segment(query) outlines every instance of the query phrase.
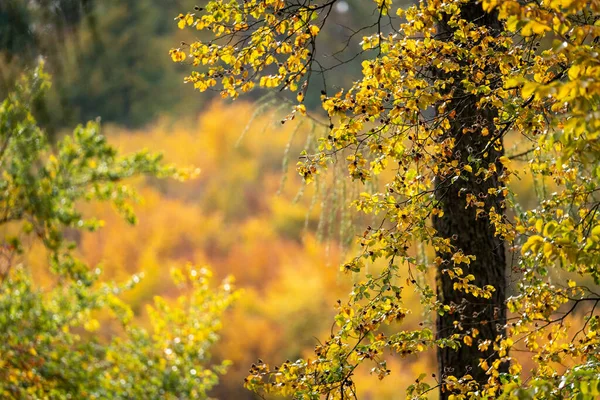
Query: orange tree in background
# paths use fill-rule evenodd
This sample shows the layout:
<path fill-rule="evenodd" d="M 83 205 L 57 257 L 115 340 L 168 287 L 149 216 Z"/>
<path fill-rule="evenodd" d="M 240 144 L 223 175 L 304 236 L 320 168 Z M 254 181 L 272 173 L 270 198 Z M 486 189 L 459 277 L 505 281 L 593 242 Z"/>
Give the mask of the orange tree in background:
<path fill-rule="evenodd" d="M 328 71 L 318 62 L 319 33 L 340 1 L 216 0 L 177 18 L 178 27 L 212 32 L 213 40 L 192 42 L 170 51 L 173 61 L 190 63 L 188 82 L 201 91 L 214 89 L 230 99 L 258 87 L 294 92 L 297 103 L 285 121 L 308 111 L 303 103 L 309 87 L 322 86 L 322 105 L 329 119 L 329 131 L 315 154 L 304 154 L 297 171 L 309 182 L 343 154 L 352 179 L 367 182 L 386 169 L 394 172 L 377 193 L 363 193 L 353 201 L 359 211 L 380 216 L 380 224 L 369 227 L 359 240 L 363 252 L 340 268 L 346 272 L 360 272 L 368 261 L 384 261 L 387 267 L 357 284 L 336 315 L 337 330 L 315 349 L 315 356 L 272 368 L 263 362 L 253 365 L 245 385 L 254 391 L 306 398 L 354 398 L 353 372 L 361 364 L 369 364 L 380 380 L 390 373 L 384 355 L 387 349 L 405 356 L 436 348 L 439 367 L 432 379 L 423 374 L 408 389 L 408 398 L 424 398 L 437 387 L 442 399 L 487 398 L 593 398 L 599 394 L 599 320 L 595 312 L 600 296 L 594 285 L 600 284 L 599 148 L 599 80 L 600 2 L 575 0 L 510 1 L 428 0 L 404 10 L 389 0 L 373 0 L 373 21 L 350 37 L 362 36 L 362 73 L 351 86 L 334 92 L 325 84 Z M 417 290 L 425 307 L 437 316 L 437 326 L 410 331 L 402 330 L 402 321 L 411 310 L 402 300 L 404 290 Z M 529 209 L 519 205 L 510 184 L 524 172 L 513 166 L 522 159 L 539 186 L 539 202 Z M 510 133 L 522 138 L 520 152 L 506 152 L 503 138 Z M 411 256 L 410 247 L 417 242 L 435 251 L 433 259 Z M 514 354 L 528 351 L 536 367 L 524 372 Z M 585 321 L 578 332 L 568 332 L 567 319 L 575 314 Z M 432 269 L 436 271 L 435 287 L 417 277 Z M 398 274 L 401 262 L 410 266 L 408 277 Z M 510 273 L 519 278 L 512 288 L 506 284 Z M 566 278 L 568 272 L 579 274 L 576 281 Z"/>
<path fill-rule="evenodd" d="M 157 297 L 149 308 L 149 330 L 132 323 L 133 312 L 122 300 L 121 294 L 140 280 L 134 276 L 129 283 L 121 285 L 102 283 L 99 278 L 100 269 L 90 267 L 76 257 L 76 244 L 68 239 L 77 230 L 93 231 L 101 227 L 101 221 L 84 215 L 80 208 L 83 202 L 99 201 L 109 203 L 131 223 L 135 220 L 130 204 L 137 196 L 125 179 L 138 175 L 184 178 L 189 172 L 162 165 L 160 156 L 143 151 L 124 156 L 110 146 L 95 123 L 79 127 L 52 147 L 31 114 L 32 103 L 49 87 L 43 69 L 39 68 L 28 78 L 21 80 L 0 106 L 0 223 L 4 237 L 0 250 L 0 396 L 4 399 L 43 398 L 170 398 L 204 398 L 225 371 L 227 363 L 211 365 L 209 348 L 217 339 L 221 315 L 237 295 L 226 280 L 218 290 L 210 287 L 210 271 L 204 268 L 187 267 L 173 271 L 174 281 L 185 288 L 185 293 L 173 301 Z M 52 271 L 54 278 L 50 284 L 41 285 L 33 275 L 25 254 L 35 242 L 41 242 L 47 251 L 46 267 Z M 96 332 L 100 327 L 97 316 L 109 312 L 119 324 L 122 334 L 110 340 L 102 340 Z"/>

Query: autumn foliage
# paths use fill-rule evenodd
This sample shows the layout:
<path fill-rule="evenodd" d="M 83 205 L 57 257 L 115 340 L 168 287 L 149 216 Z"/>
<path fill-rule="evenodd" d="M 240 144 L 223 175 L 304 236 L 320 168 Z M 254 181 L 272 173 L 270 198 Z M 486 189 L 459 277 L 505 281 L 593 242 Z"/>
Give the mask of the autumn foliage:
<path fill-rule="evenodd" d="M 361 252 L 340 269 L 361 274 L 370 262 L 385 262 L 383 269 L 365 276 L 339 305 L 335 331 L 315 349 L 314 359 L 306 358 L 272 367 L 262 361 L 253 366 L 245 384 L 253 391 L 305 398 L 353 398 L 356 394 L 355 369 L 366 363 L 382 379 L 391 372 L 387 366 L 388 350 L 403 356 L 436 348 L 442 369 L 435 379 L 422 374 L 408 390 L 409 398 L 424 398 L 437 387 L 442 398 L 454 399 L 487 397 L 590 398 L 598 394 L 598 317 L 594 311 L 600 299 L 594 286 L 600 283 L 597 258 L 598 204 L 597 138 L 598 132 L 598 2 L 559 0 L 543 2 L 432 0 L 404 9 L 387 0 L 373 1 L 374 33 L 362 35 L 363 70 L 351 86 L 331 92 L 318 59 L 319 33 L 326 24 L 336 1 L 286 2 L 279 0 L 255 0 L 240 2 L 212 1 L 203 9 L 179 16 L 178 27 L 210 32 L 213 36 L 170 51 L 174 61 L 189 63 L 188 82 L 201 91 L 213 89 L 232 99 L 257 87 L 293 92 L 296 104 L 282 123 L 308 113 L 304 101 L 310 84 L 322 86 L 322 106 L 330 123 L 318 146 L 298 163 L 298 172 L 310 183 L 343 154 L 351 179 L 365 183 L 382 174 L 379 186 L 352 199 L 359 210 L 379 218 L 360 239 Z M 437 331 L 431 326 L 414 329 L 401 323 L 412 308 L 402 297 L 415 287 L 426 314 L 437 314 Z M 514 167 L 521 158 L 540 189 L 537 202 L 526 209 L 515 195 L 515 184 L 525 171 Z M 518 135 L 526 150 L 517 154 L 506 150 L 508 135 Z M 576 311 L 582 312 L 582 328 L 573 334 L 568 323 Z M 523 351 L 534 361 L 531 369 L 524 372 L 519 355 Z M 472 243 L 495 243 L 484 253 Z M 409 265 L 408 284 L 404 285 L 403 265 Z M 508 249 L 508 273 L 504 273 L 505 245 Z M 426 279 L 432 269 L 438 271 L 435 282 Z M 414 257 L 413 246 L 422 247 L 422 257 Z M 567 279 L 565 273 L 578 273 L 577 281 Z M 419 283 L 413 274 L 424 276 Z"/>
<path fill-rule="evenodd" d="M 91 122 L 55 136 L 41 128 L 33 116 L 51 82 L 41 65 L 20 79 L 0 105 L 0 343 L 0 398 L 195 398 L 398 399 L 593 399 L 600 396 L 600 208 L 599 83 L 600 3 L 596 0 L 555 0 L 527 1 L 424 0 L 410 7 L 391 0 L 356 1 L 210 0 L 174 18 L 181 43 L 164 56 L 188 71 L 187 88 L 216 93 L 226 100 L 209 102 L 200 115 L 161 118 L 137 130 Z M 335 41 L 340 9 L 359 13 L 344 40 Z M 241 99 L 253 91 L 253 103 Z M 140 121 L 149 118 L 141 107 Z"/>

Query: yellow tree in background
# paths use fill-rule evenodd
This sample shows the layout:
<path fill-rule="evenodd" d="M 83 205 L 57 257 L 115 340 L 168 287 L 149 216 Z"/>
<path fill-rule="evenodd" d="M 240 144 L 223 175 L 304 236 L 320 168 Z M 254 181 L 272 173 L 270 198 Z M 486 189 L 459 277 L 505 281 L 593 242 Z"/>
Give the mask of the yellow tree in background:
<path fill-rule="evenodd" d="M 378 223 L 369 226 L 359 240 L 361 252 L 340 268 L 347 272 L 362 273 L 370 262 L 384 263 L 385 267 L 364 277 L 338 307 L 335 331 L 316 347 L 314 355 L 272 368 L 262 362 L 253 365 L 245 385 L 254 391 L 306 398 L 355 398 L 355 372 L 365 363 L 381 380 L 389 374 L 387 350 L 406 356 L 436 349 L 439 369 L 418 376 L 407 392 L 408 398 L 426 398 L 435 388 L 443 399 L 486 398 L 593 398 L 600 393 L 598 321 L 600 225 L 598 190 L 600 180 L 598 136 L 600 126 L 598 45 L 600 40 L 600 2 L 565 0 L 520 1 L 428 0 L 403 10 L 391 0 L 373 0 L 373 21 L 351 36 L 362 36 L 362 73 L 350 87 L 334 91 L 326 86 L 327 70 L 318 63 L 319 35 L 340 0 L 306 1 L 260 0 L 234 1 L 212 0 L 203 8 L 178 16 L 178 27 L 212 32 L 213 40 L 193 41 L 171 51 L 172 60 L 191 64 L 187 81 L 200 91 L 215 89 L 230 99 L 258 87 L 292 92 L 297 103 L 282 123 L 308 113 L 304 103 L 310 88 L 322 86 L 322 103 L 329 128 L 314 151 L 305 152 L 297 170 L 310 183 L 341 156 L 345 158 L 349 177 L 365 184 L 379 175 L 384 181 L 376 193 L 365 191 L 352 200 L 358 211 L 378 217 Z M 404 320 L 413 307 L 402 299 L 415 289 L 426 312 L 437 315 L 436 328 L 426 323 L 419 329 L 404 329 Z M 515 195 L 514 182 L 528 172 L 539 186 L 537 203 L 524 207 Z M 530 371 L 524 371 L 517 355 L 523 352 L 533 359 Z M 519 152 L 505 148 L 505 137 L 519 138 Z M 583 321 L 574 333 L 568 326 L 574 316 Z M 435 270 L 434 284 L 422 277 Z M 415 257 L 413 247 L 422 247 L 424 256 Z"/>
<path fill-rule="evenodd" d="M 200 265 L 208 263 L 219 277 L 235 275 L 237 285 L 245 290 L 233 310 L 226 315 L 220 341 L 213 347 L 215 358 L 231 360 L 233 364 L 210 394 L 217 398 L 253 399 L 253 394 L 243 388 L 243 380 L 248 372 L 248 366 L 258 358 L 283 360 L 308 355 L 314 346 L 314 337 L 329 335 L 334 314 L 332 306 L 350 290 L 351 284 L 336 267 L 340 261 L 343 243 L 336 241 L 342 228 L 336 218 L 330 226 L 329 217 L 321 218 L 335 194 L 328 185 L 316 193 L 317 184 L 304 188 L 300 179 L 281 179 L 286 155 L 299 152 L 313 133 L 311 123 L 298 121 L 283 125 L 276 120 L 270 106 L 257 116 L 254 105 L 241 102 L 229 105 L 216 102 L 197 118 L 172 122 L 163 120 L 148 128 L 135 131 L 109 126 L 104 129 L 113 144 L 125 152 L 145 146 L 165 152 L 165 161 L 196 165 L 203 173 L 189 182 L 159 181 L 137 182 L 144 201 L 136 206 L 137 226 L 130 227 L 104 205 L 99 204 L 86 211 L 106 222 L 100 231 L 81 235 L 79 247 L 83 258 L 92 264 L 102 263 L 105 279 L 123 279 L 133 274 L 144 274 L 139 284 L 125 295 L 125 299 L 138 313 L 141 324 L 148 320 L 142 306 L 158 294 L 171 297 L 173 289 L 168 280 L 168 266 L 184 265 L 187 261 Z M 370 382 L 366 371 L 361 392 L 379 399 L 393 398 L 393 388 Z M 430 356 L 412 360 L 400 379 L 406 387 L 412 379 L 411 371 L 433 361 Z M 118 331 L 109 319 L 102 317 L 100 331 L 104 336 Z M 41 270 L 39 253 L 34 251 L 36 271 Z M 406 322 L 417 328 L 419 321 L 416 314 Z M 343 197 L 344 185 L 340 181 L 338 196 Z M 260 139 L 268 136 L 270 146 L 264 146 Z M 355 188 L 347 187 L 348 197 Z"/>

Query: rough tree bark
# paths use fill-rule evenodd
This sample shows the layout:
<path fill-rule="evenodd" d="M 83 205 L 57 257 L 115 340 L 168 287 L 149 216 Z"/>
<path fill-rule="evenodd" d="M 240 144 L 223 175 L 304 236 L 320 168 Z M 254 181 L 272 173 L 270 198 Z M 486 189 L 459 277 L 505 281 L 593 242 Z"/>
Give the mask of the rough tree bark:
<path fill-rule="evenodd" d="M 433 219 L 439 236 L 450 239 L 452 245 L 466 255 L 473 255 L 477 258 L 468 266 L 462 265 L 465 274 L 472 274 L 477 278 L 474 282 L 477 286 L 492 285 L 496 288 L 492 299 L 477 298 L 453 289 L 453 281 L 442 270 L 452 265 L 451 254 L 437 254 L 447 261 L 437 269 L 437 290 L 440 300 L 452 307 L 453 311 L 437 318 L 437 338 L 446 338 L 459 331 L 453 321 L 459 321 L 465 330 L 475 327 L 481 332 L 471 347 L 463 345 L 456 351 L 449 348 L 438 348 L 439 373 L 441 377 L 451 375 L 458 377 L 468 374 L 482 384 L 489 378 L 478 365 L 481 358 L 487 359 L 490 364 L 497 358 L 491 346 L 485 351 L 479 351 L 477 346 L 478 340 L 495 340 L 497 336 L 505 334 L 506 313 L 505 304 L 506 270 L 505 249 L 503 241 L 495 235 L 494 228 L 485 216 L 477 218 L 474 207 L 465 208 L 465 194 L 470 193 L 484 199 L 486 211 L 493 206 L 499 213 L 501 198 L 488 196 L 488 188 L 498 186 L 498 176 L 484 180 L 466 172 L 467 180 L 459 179 L 452 184 L 442 183 L 443 177 L 437 177 L 436 197 L 444 213 L 442 217 Z M 462 77 L 455 76 L 456 87 L 452 88 L 455 100 L 451 101 L 448 110 L 456 110 L 456 116 L 447 135 L 456 139 L 454 157 L 461 163 L 467 164 L 469 155 L 488 153 L 485 164 L 496 162 L 497 171 L 503 171 L 498 159 L 503 151 L 487 145 L 495 132 L 493 120 L 497 115 L 497 109 L 477 109 L 478 96 L 466 94 L 460 83 Z M 501 25 L 495 15 L 485 13 L 474 0 L 461 7 L 462 17 L 478 25 L 483 25 L 500 33 Z M 452 40 L 453 29 L 443 20 L 439 25 L 439 35 L 446 40 Z M 447 399 L 451 393 L 441 387 L 440 399 Z M 476 132 L 463 134 L 464 127 L 477 127 Z M 481 135 L 481 130 L 486 127 L 490 130 L 488 136 Z M 508 367 L 503 365 L 502 370 Z"/>

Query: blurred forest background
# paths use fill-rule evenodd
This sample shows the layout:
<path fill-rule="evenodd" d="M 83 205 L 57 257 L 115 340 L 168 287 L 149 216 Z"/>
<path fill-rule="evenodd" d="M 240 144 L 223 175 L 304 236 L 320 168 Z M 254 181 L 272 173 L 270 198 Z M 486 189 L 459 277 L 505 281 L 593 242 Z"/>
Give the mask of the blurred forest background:
<path fill-rule="evenodd" d="M 355 226 L 363 228 L 371 221 L 354 221 L 345 199 L 364 189 L 334 175 L 346 172 L 334 169 L 331 176 L 305 188 L 293 168 L 301 150 L 313 146 L 321 123 L 306 118 L 283 125 L 279 122 L 285 106 L 278 97 L 262 97 L 259 91 L 245 102 L 227 103 L 214 96 L 200 96 L 182 82 L 187 71 L 170 60 L 169 49 L 188 39 L 177 29 L 176 16 L 204 3 L 185 0 L 4 0 L 0 1 L 0 99 L 12 88 L 18 76 L 43 58 L 54 82 L 50 94 L 36 105 L 35 117 L 52 138 L 81 122 L 100 117 L 109 140 L 125 152 L 146 148 L 163 152 L 167 160 L 183 166 L 194 165 L 202 170 L 199 178 L 187 183 L 141 180 L 137 182 L 144 199 L 137 208 L 138 225 L 131 228 L 107 207 L 89 205 L 89 212 L 106 221 L 100 232 L 76 237 L 83 258 L 92 265 L 102 265 L 105 280 L 125 281 L 133 274 L 143 275 L 141 282 L 126 298 L 143 322 L 146 317 L 144 307 L 156 295 L 168 296 L 175 290 L 168 278 L 170 267 L 190 263 L 211 265 L 218 277 L 235 276 L 237 284 L 244 291 L 240 301 L 226 316 L 220 341 L 214 350 L 215 359 L 232 359 L 233 365 L 212 394 L 221 399 L 250 399 L 255 397 L 242 386 L 249 367 L 258 357 L 276 363 L 310 354 L 318 338 L 328 337 L 336 300 L 351 290 L 354 277 L 339 273 L 339 264 L 353 251 Z M 347 63 L 342 51 L 354 28 L 365 24 L 367 1 L 351 0 L 337 4 L 335 20 L 320 42 L 323 65 L 345 64 L 326 78 L 331 89 L 351 81 L 360 69 L 360 57 Z M 435 362 L 434 353 L 389 365 L 393 377 L 380 382 L 367 371 L 358 371 L 362 399 L 394 399 L 404 396 L 399 387 L 407 387 L 419 372 Z M 29 256 L 40 285 L 51 280 L 42 248 L 32 247 Z M 521 203 L 535 202 L 535 186 L 524 174 Z M 416 312 L 405 320 L 405 329 L 416 328 L 423 317 Z M 119 334 L 118 328 L 104 322 L 100 332 L 107 337 Z M 316 108 L 320 101 L 316 87 L 306 103 Z M 346 50 L 349 55 L 359 52 L 357 39 Z M 419 303 L 416 298 L 403 300 L 408 304 Z"/>

